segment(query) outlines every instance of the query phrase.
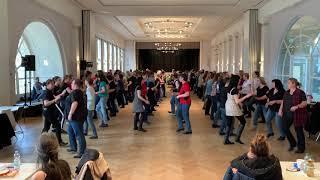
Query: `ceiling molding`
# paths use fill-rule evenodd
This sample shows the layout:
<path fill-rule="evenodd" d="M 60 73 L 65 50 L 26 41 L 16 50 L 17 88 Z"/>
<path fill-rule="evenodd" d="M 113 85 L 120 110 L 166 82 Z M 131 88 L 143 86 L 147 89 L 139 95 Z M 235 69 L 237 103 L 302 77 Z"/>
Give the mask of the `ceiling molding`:
<path fill-rule="evenodd" d="M 226 4 L 219 3 L 201 4 L 167 4 L 146 4 L 142 5 L 134 4 L 128 4 L 124 5 L 120 4 L 106 4 L 101 1 L 103 0 L 97 0 L 102 6 L 107 7 L 168 7 L 166 6 L 175 7 L 181 7 L 204 6 L 228 6 L 233 7 L 237 6 L 240 2 L 242 0 L 238 0 L 234 3 L 224 3 Z"/>

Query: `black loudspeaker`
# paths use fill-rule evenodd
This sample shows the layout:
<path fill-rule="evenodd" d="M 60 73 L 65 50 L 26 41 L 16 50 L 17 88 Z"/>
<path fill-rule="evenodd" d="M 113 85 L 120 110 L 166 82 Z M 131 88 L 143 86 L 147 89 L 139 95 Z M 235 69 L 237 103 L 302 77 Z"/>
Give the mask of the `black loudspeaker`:
<path fill-rule="evenodd" d="M 35 65 L 35 56 L 33 55 L 27 55 L 24 57 L 22 57 L 22 61 L 21 66 L 26 68 L 24 69 L 27 71 L 34 71 L 36 70 Z"/>

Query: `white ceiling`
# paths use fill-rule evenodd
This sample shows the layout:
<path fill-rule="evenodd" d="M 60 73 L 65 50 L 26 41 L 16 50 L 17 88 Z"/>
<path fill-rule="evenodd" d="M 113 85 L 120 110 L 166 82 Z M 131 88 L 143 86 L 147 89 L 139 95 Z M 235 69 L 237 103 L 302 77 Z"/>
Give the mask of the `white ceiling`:
<path fill-rule="evenodd" d="M 74 0 L 84 8 L 92 10 L 96 13 L 96 20 L 103 23 L 111 29 L 127 39 L 141 41 L 162 41 L 151 36 L 150 36 L 145 28 L 142 24 L 149 19 L 157 20 L 158 19 L 177 19 L 187 21 L 195 20 L 198 23 L 195 23 L 192 30 L 187 38 L 181 41 L 190 41 L 209 40 L 217 33 L 223 30 L 228 25 L 240 17 L 242 13 L 249 9 L 261 7 L 267 0 L 155 0 L 78 0 Z M 172 39 L 169 41 L 177 41 L 177 39 Z"/>

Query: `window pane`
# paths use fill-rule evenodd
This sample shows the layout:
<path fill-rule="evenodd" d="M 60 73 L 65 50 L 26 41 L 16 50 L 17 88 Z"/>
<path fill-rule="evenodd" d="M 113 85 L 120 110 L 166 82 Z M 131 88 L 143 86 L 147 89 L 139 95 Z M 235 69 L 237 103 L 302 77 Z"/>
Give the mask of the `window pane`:
<path fill-rule="evenodd" d="M 113 69 L 113 65 L 112 67 L 113 63 L 113 51 L 112 44 L 108 43 L 109 58 L 109 66 L 107 67 L 110 69 L 108 70 Z"/>
<path fill-rule="evenodd" d="M 113 53 L 114 51 L 113 58 L 113 70 L 116 70 L 117 69 L 116 65 L 117 61 L 117 51 L 116 46 L 113 45 Z"/>
<path fill-rule="evenodd" d="M 101 40 L 99 39 L 97 39 L 97 70 L 101 70 L 101 55 L 102 57 L 101 50 Z"/>
<path fill-rule="evenodd" d="M 103 45 L 104 50 L 104 54 L 103 65 L 103 69 L 105 72 L 108 71 L 108 47 L 106 42 L 103 42 L 104 46 Z"/>

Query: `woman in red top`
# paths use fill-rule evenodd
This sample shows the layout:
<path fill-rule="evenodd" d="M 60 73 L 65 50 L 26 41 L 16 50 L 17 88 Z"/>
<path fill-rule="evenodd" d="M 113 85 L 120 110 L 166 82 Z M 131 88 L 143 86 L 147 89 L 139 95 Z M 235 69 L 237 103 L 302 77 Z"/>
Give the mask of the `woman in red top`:
<path fill-rule="evenodd" d="M 187 76 L 186 74 L 182 74 L 179 76 L 179 80 L 182 84 L 182 86 L 177 97 L 178 101 L 179 99 L 179 104 L 177 109 L 177 113 L 178 127 L 177 132 L 179 132 L 185 130 L 184 133 L 185 134 L 192 134 L 191 123 L 190 125 L 189 115 L 189 111 L 191 104 L 190 91 L 190 87 L 188 82 L 187 81 Z M 186 126 L 186 130 L 184 129 L 182 120 L 185 120 Z"/>

